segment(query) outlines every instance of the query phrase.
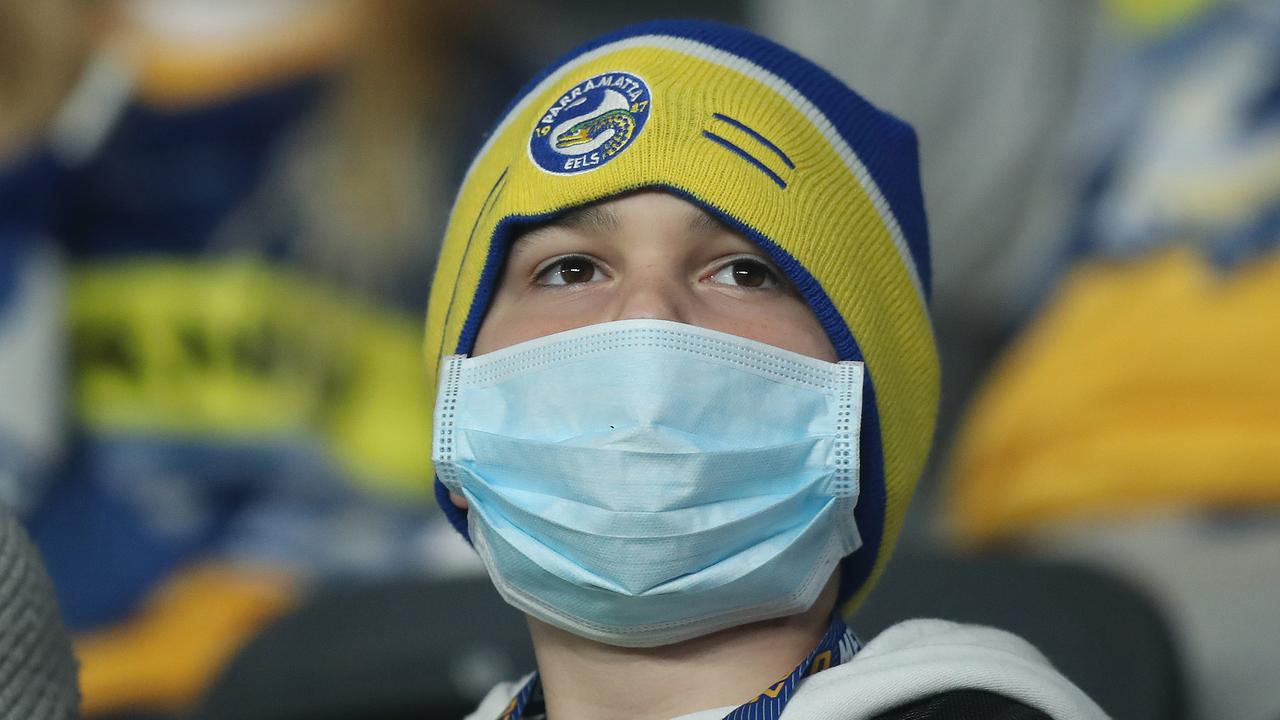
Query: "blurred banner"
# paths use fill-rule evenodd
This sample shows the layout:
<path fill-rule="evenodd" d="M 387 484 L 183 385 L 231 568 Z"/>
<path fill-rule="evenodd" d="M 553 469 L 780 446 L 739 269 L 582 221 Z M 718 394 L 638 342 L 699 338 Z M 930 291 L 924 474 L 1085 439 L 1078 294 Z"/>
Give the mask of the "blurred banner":
<path fill-rule="evenodd" d="M 1127 517 L 1176 508 L 1256 509 L 1280 507 L 1280 377 L 1274 372 L 1280 353 L 1280 239 L 1280 5 L 1224 5 L 1113 57 L 1097 93 L 1087 100 L 1098 140 L 1088 151 L 1096 161 L 1087 176 L 1063 277 L 1023 334 L 995 367 L 991 379 L 967 415 L 953 460 L 955 521 L 966 536 L 981 540 L 1014 535 L 1048 523 L 1077 518 Z"/>
<path fill-rule="evenodd" d="M 957 537 L 969 543 L 1021 542 L 1042 552 L 1084 559 L 1134 579 L 1150 589 L 1173 622 L 1188 660 L 1195 716 L 1263 720 L 1280 716 L 1273 670 L 1280 662 L 1280 551 L 1280 291 L 1280 4 L 1252 1 L 1182 12 L 1175 23 L 1145 22 L 1099 59 L 1100 77 L 1083 101 L 1089 113 L 1079 156 L 1086 160 L 1078 209 L 1068 230 L 1063 273 L 1027 326 L 992 368 L 989 378 L 960 422 L 950 470 L 946 516 Z"/>
<path fill-rule="evenodd" d="M 0 155 L 0 234 L 14 252 L 3 253 L 0 439 L 0 497 L 17 508 L 47 561 L 67 623 L 77 632 L 86 714 L 186 708 L 248 635 L 295 604 L 299 591 L 319 583 L 455 573 L 476 566 L 469 548 L 440 527 L 426 474 L 431 410 L 423 404 L 420 329 L 436 238 L 448 208 L 447 191 L 519 76 L 472 25 L 481 9 L 466 3 L 188 2 L 134 0 L 116 3 L 2 3 L 0 16 L 5 51 L 28 44 L 28 55 L 0 70 L 6 99 Z M 63 97 L 47 100 L 37 87 L 60 77 Z"/>

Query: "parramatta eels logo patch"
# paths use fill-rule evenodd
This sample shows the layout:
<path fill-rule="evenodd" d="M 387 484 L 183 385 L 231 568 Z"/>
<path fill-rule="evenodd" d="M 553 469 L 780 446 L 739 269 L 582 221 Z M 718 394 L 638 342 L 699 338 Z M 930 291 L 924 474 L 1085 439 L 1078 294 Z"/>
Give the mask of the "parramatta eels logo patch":
<path fill-rule="evenodd" d="M 615 158 L 638 137 L 648 118 L 651 98 L 647 84 L 637 76 L 624 72 L 610 72 L 597 75 L 572 87 L 544 112 L 533 131 L 529 147 L 532 160 L 543 169 L 554 174 L 574 174 L 592 170 Z"/>

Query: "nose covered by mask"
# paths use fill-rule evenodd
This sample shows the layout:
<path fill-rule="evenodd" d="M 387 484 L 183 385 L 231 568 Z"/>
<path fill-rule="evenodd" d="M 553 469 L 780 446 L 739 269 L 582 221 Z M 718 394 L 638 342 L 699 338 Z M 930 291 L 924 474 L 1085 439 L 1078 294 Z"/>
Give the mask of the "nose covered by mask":
<path fill-rule="evenodd" d="M 828 362 L 717 331 L 662 320 L 627 320 L 593 325 L 532 340 L 478 357 L 450 356 L 442 366 L 435 415 L 433 458 L 440 481 L 469 501 L 469 533 L 501 595 L 519 610 L 577 635 L 614 645 L 640 647 L 669 644 L 740 624 L 802 612 L 811 606 L 841 559 L 861 546 L 853 511 L 858 495 L 858 443 L 863 377 L 862 362 Z"/>

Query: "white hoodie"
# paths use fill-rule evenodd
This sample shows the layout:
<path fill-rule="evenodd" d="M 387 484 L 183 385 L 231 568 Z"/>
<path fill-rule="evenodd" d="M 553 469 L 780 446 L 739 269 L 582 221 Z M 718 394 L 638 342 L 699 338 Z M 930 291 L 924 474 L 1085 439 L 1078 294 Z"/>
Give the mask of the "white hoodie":
<path fill-rule="evenodd" d="M 816 674 L 802 681 L 781 716 L 782 720 L 864 720 L 900 706 L 956 689 L 984 690 L 1022 702 L 1058 720 L 1099 720 L 1109 717 L 1090 698 L 1057 671 L 1033 646 L 1015 635 L 992 628 L 938 620 L 920 619 L 903 622 L 886 629 L 848 662 Z M 522 685 L 524 680 L 498 684 L 466 720 L 495 720 Z M 720 720 L 735 708 L 731 706 L 682 715 L 674 720 Z"/>

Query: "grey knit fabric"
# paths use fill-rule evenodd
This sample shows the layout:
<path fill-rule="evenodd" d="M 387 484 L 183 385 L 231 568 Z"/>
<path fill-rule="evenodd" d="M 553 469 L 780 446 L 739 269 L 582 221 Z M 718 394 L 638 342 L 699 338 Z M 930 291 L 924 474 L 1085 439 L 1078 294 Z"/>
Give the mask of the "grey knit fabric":
<path fill-rule="evenodd" d="M 60 616 L 52 585 L 38 553 L 10 508 L 0 502 L 0 720 L 61 720 L 79 717 L 79 696 L 76 666 L 69 637 Z"/>

